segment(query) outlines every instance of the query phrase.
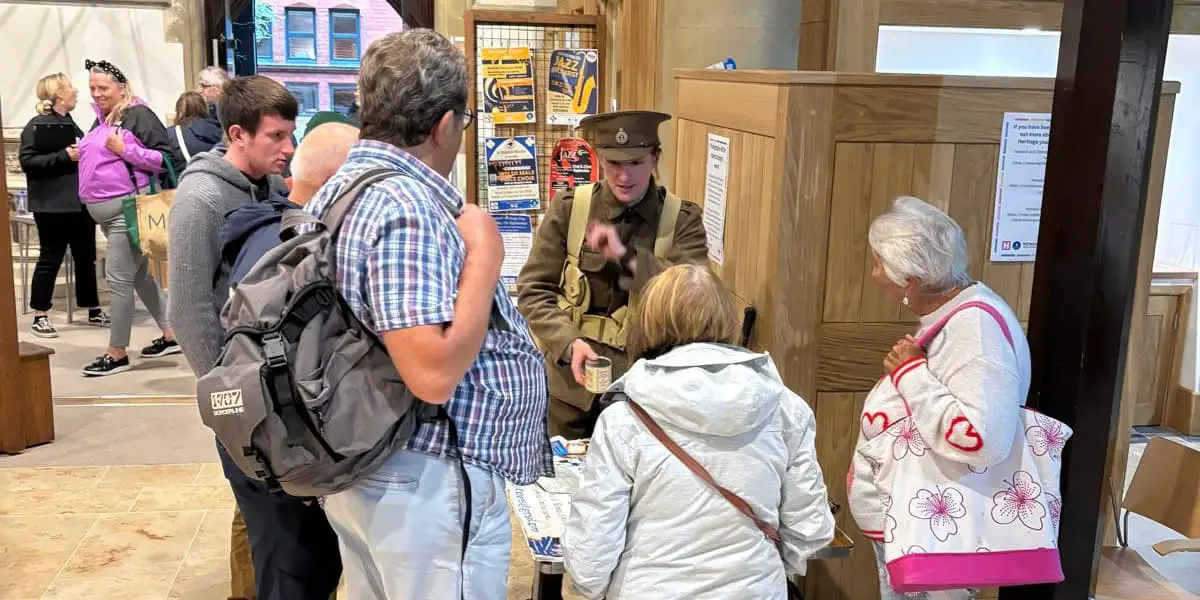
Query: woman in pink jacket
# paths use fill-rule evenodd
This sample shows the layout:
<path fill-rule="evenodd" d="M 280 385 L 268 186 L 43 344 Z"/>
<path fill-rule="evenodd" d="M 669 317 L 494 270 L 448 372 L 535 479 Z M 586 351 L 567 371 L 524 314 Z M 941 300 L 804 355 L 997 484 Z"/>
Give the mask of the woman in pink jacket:
<path fill-rule="evenodd" d="M 180 349 L 166 320 L 166 297 L 159 285 L 150 275 L 148 261 L 132 243 L 123 214 L 123 200 L 148 189 L 152 180 L 165 170 L 164 160 L 172 151 L 166 129 L 153 111 L 135 95 L 125 75 L 116 67 L 106 61 L 88 61 L 84 64 L 89 72 L 89 86 L 97 119 L 91 129 L 79 142 L 79 167 L 80 197 L 94 220 L 100 225 L 108 241 L 105 274 L 109 286 L 111 321 L 109 346 L 104 354 L 83 369 L 84 376 L 104 376 L 130 370 L 130 362 L 126 351 L 132 328 L 135 290 L 162 331 L 162 335 L 140 351 L 142 357 L 156 357 L 179 353 Z"/>

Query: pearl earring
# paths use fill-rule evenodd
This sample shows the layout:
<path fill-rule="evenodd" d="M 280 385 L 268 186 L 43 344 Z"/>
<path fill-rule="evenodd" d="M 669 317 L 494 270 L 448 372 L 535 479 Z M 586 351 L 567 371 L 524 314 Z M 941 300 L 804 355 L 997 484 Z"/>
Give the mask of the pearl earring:
<path fill-rule="evenodd" d="M 907 293 L 903 296 L 902 300 L 902 304 L 907 307 L 910 303 L 909 297 L 908 297 Z"/>

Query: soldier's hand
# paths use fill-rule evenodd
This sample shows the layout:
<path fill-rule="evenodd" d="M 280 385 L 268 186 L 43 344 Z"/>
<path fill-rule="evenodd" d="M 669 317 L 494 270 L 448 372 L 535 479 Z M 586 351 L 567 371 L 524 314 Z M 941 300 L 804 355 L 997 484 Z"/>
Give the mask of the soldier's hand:
<path fill-rule="evenodd" d="M 589 224 L 586 234 L 586 240 L 589 247 L 594 251 L 602 254 L 610 261 L 617 262 L 626 255 L 626 249 L 620 238 L 616 228 L 612 225 L 593 221 Z"/>
<path fill-rule="evenodd" d="M 587 342 L 582 339 L 576 339 L 572 342 L 570 358 L 572 373 L 576 382 L 581 386 L 585 385 L 585 377 L 584 366 L 587 360 L 600 358 Z"/>

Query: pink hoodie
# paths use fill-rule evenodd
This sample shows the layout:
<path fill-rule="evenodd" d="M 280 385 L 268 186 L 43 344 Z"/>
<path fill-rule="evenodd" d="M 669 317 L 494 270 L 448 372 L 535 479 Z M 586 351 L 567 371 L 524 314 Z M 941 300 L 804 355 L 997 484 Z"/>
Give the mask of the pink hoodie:
<path fill-rule="evenodd" d="M 156 174 L 164 172 L 162 155 L 159 151 L 148 149 L 130 130 L 107 125 L 98 106 L 93 103 L 93 108 L 99 121 L 96 127 L 84 135 L 79 144 L 79 196 L 84 203 L 96 203 L 136 193 L 126 163 L 132 166 L 137 180 L 137 189 L 148 187 L 151 173 Z M 113 131 L 119 131 L 125 142 L 125 149 L 122 155 L 115 154 L 106 147 L 106 140 Z M 140 99 L 135 99 L 129 108 L 148 105 Z"/>

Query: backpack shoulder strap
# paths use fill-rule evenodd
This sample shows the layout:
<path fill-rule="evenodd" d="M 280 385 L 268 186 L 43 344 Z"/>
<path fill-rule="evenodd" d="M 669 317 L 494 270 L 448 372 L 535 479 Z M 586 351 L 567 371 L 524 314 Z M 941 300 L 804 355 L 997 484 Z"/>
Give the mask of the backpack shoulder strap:
<path fill-rule="evenodd" d="M 675 229 L 683 200 L 668 190 L 664 202 L 655 243 L 654 253 L 657 258 L 663 258 L 668 254 L 673 245 L 675 234 Z"/>
<path fill-rule="evenodd" d="M 635 415 L 656 439 L 681 462 L 699 478 L 706 483 L 722 496 L 736 509 L 752 521 L 763 533 L 767 538 L 778 544 L 780 540 L 777 528 L 757 517 L 750 505 L 739 496 L 715 482 L 710 473 L 699 463 L 670 438 L 657 422 L 641 407 L 629 398 L 627 403 Z"/>
<path fill-rule="evenodd" d="M 595 184 L 588 184 L 578 186 L 574 189 L 573 202 L 566 243 L 569 262 L 578 264 L 586 231 L 588 218 L 590 214 L 591 201 L 595 190 Z"/>
<path fill-rule="evenodd" d="M 281 220 L 281 239 L 288 239 L 296 233 L 297 228 L 307 225 L 322 225 L 326 230 L 334 231 L 338 228 L 351 207 L 363 190 L 375 183 L 390 176 L 396 174 L 394 170 L 383 168 L 373 168 L 359 174 L 343 188 L 343 190 L 326 211 L 324 219 L 319 219 L 302 208 L 290 209 L 285 211 Z"/>
<path fill-rule="evenodd" d="M 361 195 L 368 187 L 385 179 L 398 174 L 394 169 L 380 167 L 366 170 L 360 173 L 351 181 L 343 187 L 342 191 L 329 206 L 322 221 L 328 231 L 337 231 L 345 217 Z"/>

